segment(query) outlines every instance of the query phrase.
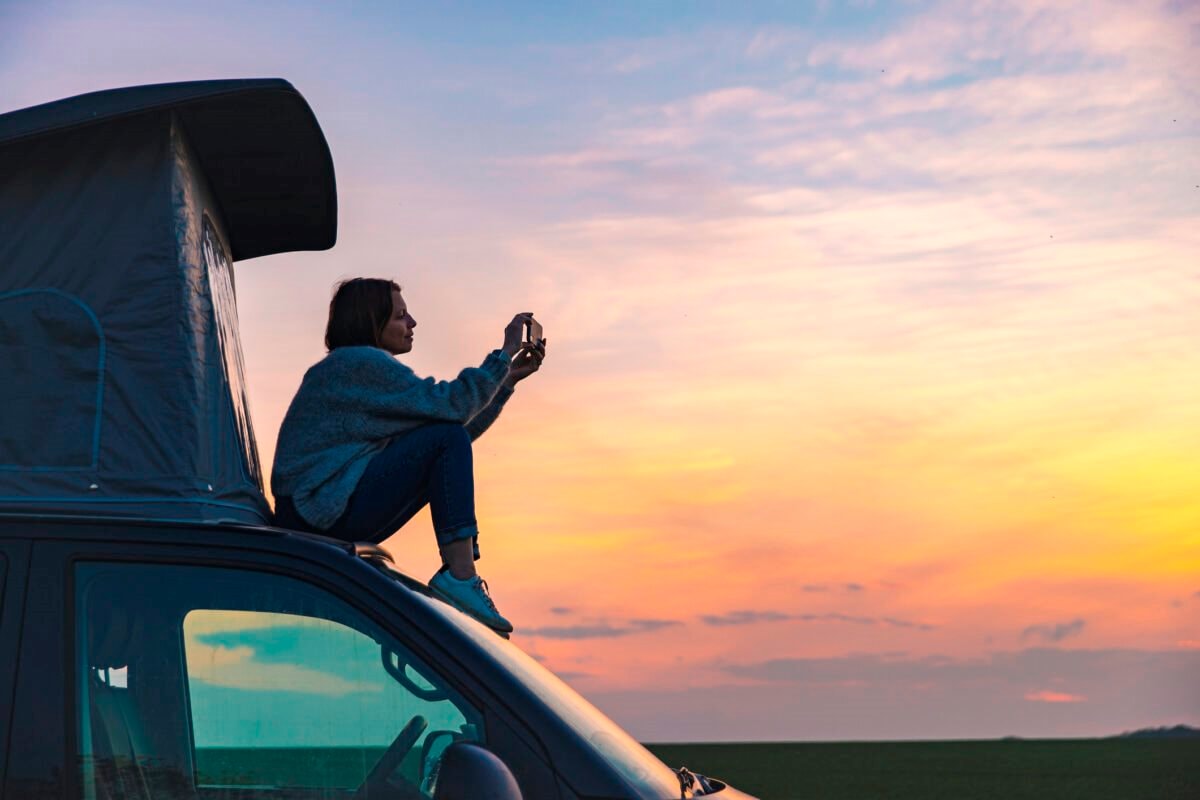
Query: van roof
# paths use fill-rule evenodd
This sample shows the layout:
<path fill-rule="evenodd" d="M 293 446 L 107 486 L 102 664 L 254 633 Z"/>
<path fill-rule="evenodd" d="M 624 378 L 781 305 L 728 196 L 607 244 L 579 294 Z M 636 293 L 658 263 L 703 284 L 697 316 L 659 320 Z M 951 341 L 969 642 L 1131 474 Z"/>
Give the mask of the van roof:
<path fill-rule="evenodd" d="M 233 261 L 292 251 L 329 249 L 336 242 L 337 210 L 334 168 L 329 148 L 314 114 L 300 93 L 285 79 L 269 78 L 197 81 L 128 87 L 84 94 L 0 115 L 0 150 L 86 126 L 148 112 L 172 110 L 179 116 L 226 221 Z"/>

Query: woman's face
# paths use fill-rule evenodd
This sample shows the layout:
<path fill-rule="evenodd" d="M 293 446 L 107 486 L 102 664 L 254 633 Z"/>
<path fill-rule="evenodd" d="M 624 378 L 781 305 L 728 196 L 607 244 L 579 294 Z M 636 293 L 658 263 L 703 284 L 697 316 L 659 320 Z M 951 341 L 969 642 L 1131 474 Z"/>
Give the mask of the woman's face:
<path fill-rule="evenodd" d="M 384 327 L 380 337 L 380 346 L 393 355 L 397 355 L 409 352 L 412 348 L 413 335 L 412 330 L 418 324 L 408 313 L 407 307 L 399 291 L 393 290 L 392 295 L 393 312 L 390 318 Z"/>

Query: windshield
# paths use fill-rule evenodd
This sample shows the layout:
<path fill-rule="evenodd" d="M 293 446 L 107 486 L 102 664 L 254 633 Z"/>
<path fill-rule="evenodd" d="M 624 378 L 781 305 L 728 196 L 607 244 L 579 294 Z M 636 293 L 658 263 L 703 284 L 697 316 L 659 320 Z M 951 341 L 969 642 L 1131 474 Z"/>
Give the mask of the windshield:
<path fill-rule="evenodd" d="M 480 624 L 442 602 L 414 592 L 418 598 L 435 612 L 453 624 L 490 653 L 566 722 L 616 770 L 645 797 L 676 798 L 680 795 L 679 781 L 674 772 L 615 723 L 550 671 L 512 643 L 499 637 Z"/>

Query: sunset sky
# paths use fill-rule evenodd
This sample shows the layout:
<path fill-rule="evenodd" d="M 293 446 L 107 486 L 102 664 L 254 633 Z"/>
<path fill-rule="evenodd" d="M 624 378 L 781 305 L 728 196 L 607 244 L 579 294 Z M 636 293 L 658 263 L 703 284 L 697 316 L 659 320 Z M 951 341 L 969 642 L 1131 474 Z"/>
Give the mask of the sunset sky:
<path fill-rule="evenodd" d="M 549 356 L 475 448 L 483 572 L 519 643 L 644 741 L 1094 736 L 1200 719 L 1200 3 L 1043 1 L 670 3 L 68 3 L 0 0 L 0 112 L 115 86 L 212 78 L 285 77 L 306 97 L 324 128 L 337 168 L 340 228 L 333 251 L 272 256 L 236 265 L 238 302 L 254 425 L 267 470 L 281 419 L 305 369 L 319 359 L 331 286 L 356 274 L 396 279 L 418 324 L 409 363 L 419 374 L 451 378 L 501 344 L 504 324 L 531 309 L 545 324 Z M 426 580 L 438 563 L 427 511 L 387 543 L 406 572 Z"/>

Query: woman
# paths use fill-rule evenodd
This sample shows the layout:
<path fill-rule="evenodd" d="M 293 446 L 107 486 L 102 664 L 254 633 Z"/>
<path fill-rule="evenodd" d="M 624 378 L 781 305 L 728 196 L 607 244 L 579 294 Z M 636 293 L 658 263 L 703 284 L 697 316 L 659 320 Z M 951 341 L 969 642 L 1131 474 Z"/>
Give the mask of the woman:
<path fill-rule="evenodd" d="M 280 428 L 271 481 L 276 503 L 275 525 L 351 540 L 379 542 L 391 535 L 429 503 L 443 565 L 428 583 L 434 593 L 498 631 L 509 633 L 513 626 L 500 615 L 474 565 L 478 555 L 471 443 L 493 423 L 519 382 L 538 370 L 545 354 L 544 340 L 536 346 L 522 346 L 522 331 L 532 313 L 517 314 L 505 329 L 502 347 L 491 352 L 479 367 L 463 369 L 454 381 L 423 380 L 393 356 L 411 351 L 416 320 L 410 315 L 398 284 L 388 280 L 358 278 L 340 283 L 331 301 L 325 341 L 329 354 L 307 371 Z"/>

